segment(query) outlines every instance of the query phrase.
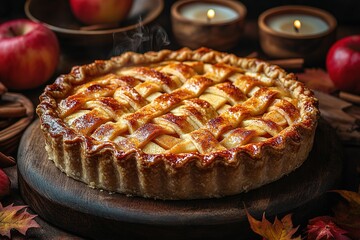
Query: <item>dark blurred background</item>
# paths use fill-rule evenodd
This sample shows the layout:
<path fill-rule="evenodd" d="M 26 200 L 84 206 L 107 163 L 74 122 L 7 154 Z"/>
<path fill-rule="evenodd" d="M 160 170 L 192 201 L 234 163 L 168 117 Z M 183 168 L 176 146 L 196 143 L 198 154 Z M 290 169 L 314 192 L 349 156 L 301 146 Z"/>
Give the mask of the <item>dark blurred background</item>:
<path fill-rule="evenodd" d="M 286 5 L 306 5 L 320 8 L 328 11 L 334 15 L 340 24 L 353 25 L 360 25 L 360 0 L 242 0 L 241 2 L 247 7 L 248 11 L 248 19 L 256 19 L 261 13 L 267 9 L 277 6 Z M 7 19 L 15 18 L 20 17 L 24 17 L 23 7 L 26 0 L 1 0 L 0 7 L 0 21 Z M 170 9 L 171 5 L 177 0 L 164 0 L 165 5 L 164 14 L 169 14 Z"/>

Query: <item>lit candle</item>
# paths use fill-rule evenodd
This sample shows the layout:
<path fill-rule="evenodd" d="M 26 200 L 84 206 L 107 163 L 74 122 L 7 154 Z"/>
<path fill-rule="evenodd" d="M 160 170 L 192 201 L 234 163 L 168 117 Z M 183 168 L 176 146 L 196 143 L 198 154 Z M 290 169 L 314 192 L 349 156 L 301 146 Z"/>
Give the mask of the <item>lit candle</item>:
<path fill-rule="evenodd" d="M 329 48 L 335 40 L 336 34 L 335 30 L 337 25 L 336 19 L 329 13 L 321 9 L 305 6 L 290 5 L 272 8 L 267 10 L 260 15 L 258 19 L 260 44 L 265 54 L 273 58 L 304 58 L 307 65 L 313 64 L 322 63 Z"/>
<path fill-rule="evenodd" d="M 277 32 L 287 34 L 301 36 L 307 36 L 324 33 L 329 29 L 329 25 L 322 18 L 315 16 L 303 14 L 283 14 L 279 15 L 273 16 L 267 19 L 267 25 L 272 29 Z"/>
<path fill-rule="evenodd" d="M 213 9 L 209 9 L 207 12 L 207 19 L 209 23 L 211 20 L 212 19 L 215 17 L 215 11 Z"/>
<path fill-rule="evenodd" d="M 184 46 L 195 49 L 201 47 L 206 47 L 224 51 L 235 47 L 241 37 L 247 11 L 246 7 L 240 1 L 226 0 L 183 0 L 181 1 L 176 1 L 171 8 L 171 12 L 172 30 L 178 44 Z"/>
<path fill-rule="evenodd" d="M 220 23 L 229 22 L 235 20 L 239 17 L 239 13 L 233 9 L 224 5 L 222 5 L 211 3 L 207 3 L 195 2 L 195 3 L 184 5 L 180 10 L 180 14 L 187 19 L 199 22 L 206 23 Z"/>
<path fill-rule="evenodd" d="M 301 21 L 299 20 L 295 20 L 293 24 L 295 32 L 299 33 L 298 32 L 300 31 L 301 25 Z"/>

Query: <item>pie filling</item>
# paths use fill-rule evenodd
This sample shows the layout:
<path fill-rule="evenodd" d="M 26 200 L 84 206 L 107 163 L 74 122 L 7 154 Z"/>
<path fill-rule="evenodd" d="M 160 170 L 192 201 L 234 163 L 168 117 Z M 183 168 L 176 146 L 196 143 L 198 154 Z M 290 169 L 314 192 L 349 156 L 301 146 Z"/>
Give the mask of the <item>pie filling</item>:
<path fill-rule="evenodd" d="M 288 74 L 278 67 L 256 59 L 239 58 L 233 55 L 202 48 L 194 51 L 189 50 L 149 52 L 144 54 L 127 53 L 109 60 L 73 68 L 71 73 L 59 77 L 54 84 L 47 86 L 41 97 L 37 112 L 40 118 L 49 157 L 65 173 L 94 187 L 127 194 L 162 199 L 187 199 L 217 197 L 235 194 L 255 188 L 276 180 L 300 166 L 311 150 L 318 117 L 317 102 L 311 91 L 298 82 L 293 74 Z"/>

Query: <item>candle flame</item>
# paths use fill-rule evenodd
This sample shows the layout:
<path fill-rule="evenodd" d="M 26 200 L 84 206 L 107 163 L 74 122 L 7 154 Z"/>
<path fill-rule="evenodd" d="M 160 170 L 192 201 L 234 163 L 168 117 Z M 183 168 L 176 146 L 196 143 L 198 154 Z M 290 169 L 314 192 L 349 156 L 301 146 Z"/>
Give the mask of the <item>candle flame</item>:
<path fill-rule="evenodd" d="M 296 32 L 300 32 L 299 31 L 301 27 L 301 21 L 299 20 L 295 20 L 293 24 L 294 25 L 294 29 Z"/>
<path fill-rule="evenodd" d="M 208 21 L 209 21 L 215 17 L 215 10 L 213 9 L 209 9 L 207 12 L 207 17 Z"/>

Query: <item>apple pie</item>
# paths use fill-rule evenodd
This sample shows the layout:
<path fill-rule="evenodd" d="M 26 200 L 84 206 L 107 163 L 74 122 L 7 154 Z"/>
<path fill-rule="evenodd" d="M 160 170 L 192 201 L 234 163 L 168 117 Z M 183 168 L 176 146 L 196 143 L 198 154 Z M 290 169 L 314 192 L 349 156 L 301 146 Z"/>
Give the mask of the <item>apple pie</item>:
<path fill-rule="evenodd" d="M 70 177 L 81 181 L 92 187 L 129 195 L 160 199 L 190 199 L 220 197 L 241 193 L 274 181 L 298 168 L 304 162 L 312 148 L 319 112 L 313 93 L 297 80 L 294 74 L 289 74 L 279 67 L 257 59 L 241 58 L 234 55 L 203 48 L 192 50 L 186 48 L 176 51 L 164 50 L 142 54 L 128 52 L 108 60 L 98 60 L 91 64 L 73 67 L 70 73 L 58 77 L 54 83 L 46 87 L 37 109 L 48 155 L 58 168 Z"/>

